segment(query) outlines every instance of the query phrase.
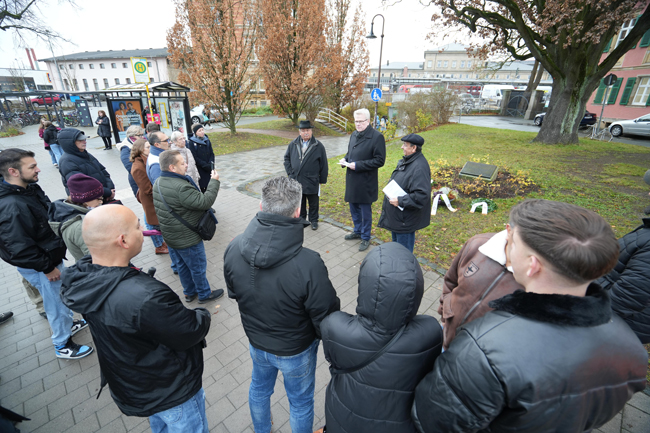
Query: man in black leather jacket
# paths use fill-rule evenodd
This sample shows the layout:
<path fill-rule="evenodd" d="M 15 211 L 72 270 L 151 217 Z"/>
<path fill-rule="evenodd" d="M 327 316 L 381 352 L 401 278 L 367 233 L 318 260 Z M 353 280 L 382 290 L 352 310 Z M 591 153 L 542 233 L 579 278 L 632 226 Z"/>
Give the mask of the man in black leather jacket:
<path fill-rule="evenodd" d="M 526 288 L 490 302 L 495 311 L 458 328 L 457 335 L 448 349 L 437 360 L 433 370 L 418 385 L 411 414 L 419 431 L 427 432 L 587 432 L 601 427 L 617 414 L 634 393 L 645 389 L 647 362 L 647 352 L 627 325 L 612 313 L 608 293 L 593 281 L 611 269 L 617 261 L 619 247 L 609 224 L 594 212 L 570 204 L 543 200 L 526 200 L 511 209 L 507 253 L 515 280 Z"/>

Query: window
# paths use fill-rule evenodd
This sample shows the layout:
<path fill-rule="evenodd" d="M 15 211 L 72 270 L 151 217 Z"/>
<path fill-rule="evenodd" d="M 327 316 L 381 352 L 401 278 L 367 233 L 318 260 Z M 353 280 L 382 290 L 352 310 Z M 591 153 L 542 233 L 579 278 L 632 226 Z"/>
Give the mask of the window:
<path fill-rule="evenodd" d="M 123 63 L 122 64 L 123 68 L 128 68 L 127 63 L 125 62 Z"/>
<path fill-rule="evenodd" d="M 430 68 L 432 67 L 432 63 L 433 63 L 430 59 L 427 64 L 427 67 Z"/>
<path fill-rule="evenodd" d="M 441 66 L 442 61 L 441 63 L 441 61 L 437 61 L 437 67 L 440 68 Z"/>
<path fill-rule="evenodd" d="M 89 64 L 89 68 L 92 69 L 94 69 L 94 64 Z"/>
<path fill-rule="evenodd" d="M 100 63 L 100 69 L 105 69 L 105 67 L 104 63 Z"/>
<path fill-rule="evenodd" d="M 625 21 L 622 26 L 617 39 L 616 46 L 617 46 L 622 42 L 632 29 L 636 23 L 637 18 L 633 18 Z"/>
<path fill-rule="evenodd" d="M 640 79 L 638 87 L 632 102 L 633 105 L 647 105 L 647 103 L 650 99 L 650 77 L 639 77 Z"/>
<path fill-rule="evenodd" d="M 82 64 L 80 64 L 78 65 L 79 69 L 84 69 L 84 65 Z"/>
<path fill-rule="evenodd" d="M 461 68 L 465 68 L 465 61 L 461 61 L 461 65 L 460 66 Z"/>
<path fill-rule="evenodd" d="M 59 69 L 63 70 L 64 69 L 64 65 L 59 65 Z"/>
<path fill-rule="evenodd" d="M 477 74 L 475 74 L 475 79 L 478 79 L 479 77 L 479 75 Z"/>
<path fill-rule="evenodd" d="M 151 62 L 147 62 L 147 66 L 150 67 L 152 66 L 152 63 Z"/>
<path fill-rule="evenodd" d="M 467 68 L 471 68 L 472 66 L 472 61 L 467 61 Z"/>
<path fill-rule="evenodd" d="M 117 69 L 116 63 L 111 63 L 111 68 L 115 69 L 116 67 Z"/>
<path fill-rule="evenodd" d="M 69 91 L 70 89 L 69 83 L 67 79 L 63 79 L 64 84 L 65 88 L 65 89 Z"/>
<path fill-rule="evenodd" d="M 68 68 L 72 70 L 74 68 L 73 64 L 69 64 L 68 66 L 70 67 Z"/>
<path fill-rule="evenodd" d="M 458 62 L 454 61 L 452 63 L 452 68 L 456 68 L 457 63 Z"/>
<path fill-rule="evenodd" d="M 104 86 L 105 89 L 109 87 L 109 84 L 108 79 L 104 78 L 103 80 Z"/>
<path fill-rule="evenodd" d="M 466 73 L 465 78 L 469 78 L 469 74 L 467 74 Z"/>
<path fill-rule="evenodd" d="M 87 79 L 83 79 L 83 82 L 85 91 L 89 91 L 90 90 L 89 87 Z"/>
<path fill-rule="evenodd" d="M 78 84 L 78 83 L 77 79 L 73 79 L 73 90 L 76 91 L 79 89 Z"/>
<path fill-rule="evenodd" d="M 495 78 L 498 79 L 500 79 L 500 75 L 498 74 L 496 74 Z"/>
<path fill-rule="evenodd" d="M 454 78 L 454 74 L 451 74 L 450 78 Z"/>
<path fill-rule="evenodd" d="M 506 74 L 506 79 L 510 79 L 510 74 L 508 74 L 507 76 Z"/>
<path fill-rule="evenodd" d="M 448 66 L 448 61 L 444 61 L 444 68 L 447 68 Z"/>
<path fill-rule="evenodd" d="M 97 79 L 93 79 L 93 82 L 94 88 L 96 91 L 100 90 L 99 88 L 98 81 Z"/>
<path fill-rule="evenodd" d="M 115 78 L 115 84 L 118 85 L 120 84 L 119 78 Z"/>
<path fill-rule="evenodd" d="M 130 78 L 126 78 L 126 84 L 131 84 L 131 82 Z"/>

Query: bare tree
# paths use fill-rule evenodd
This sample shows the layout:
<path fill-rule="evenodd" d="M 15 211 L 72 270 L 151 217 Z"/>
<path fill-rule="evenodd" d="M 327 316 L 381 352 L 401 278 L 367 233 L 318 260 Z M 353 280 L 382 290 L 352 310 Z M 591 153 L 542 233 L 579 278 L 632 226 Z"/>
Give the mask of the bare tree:
<path fill-rule="evenodd" d="M 39 9 L 43 6 L 46 6 L 47 1 L 43 0 L 4 0 L 0 6 L 0 30 L 12 32 L 17 41 L 22 44 L 24 41 L 24 36 L 28 34 L 34 35 L 42 40 L 55 39 L 63 40 L 69 42 L 48 26 L 43 24 L 46 20 Z M 73 5 L 75 5 L 74 0 L 64 0 Z"/>

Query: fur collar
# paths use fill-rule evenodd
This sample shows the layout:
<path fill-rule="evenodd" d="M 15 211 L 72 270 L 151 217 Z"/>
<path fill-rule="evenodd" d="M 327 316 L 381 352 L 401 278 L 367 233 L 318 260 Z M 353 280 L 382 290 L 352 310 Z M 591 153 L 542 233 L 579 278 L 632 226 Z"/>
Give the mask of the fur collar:
<path fill-rule="evenodd" d="M 567 295 L 546 295 L 526 292 L 522 290 L 518 290 L 511 294 L 490 302 L 489 306 L 497 310 L 504 311 L 537 321 L 566 326 L 591 327 L 601 325 L 611 320 L 611 313 L 610 298 L 606 291 L 597 284 L 593 283 L 588 287 L 586 297 L 579 297 Z"/>

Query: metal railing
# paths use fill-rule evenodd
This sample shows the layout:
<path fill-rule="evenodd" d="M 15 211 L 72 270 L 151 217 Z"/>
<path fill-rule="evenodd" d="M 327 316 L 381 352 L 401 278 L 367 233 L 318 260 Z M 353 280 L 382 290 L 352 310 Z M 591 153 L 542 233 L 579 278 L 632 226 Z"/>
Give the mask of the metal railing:
<path fill-rule="evenodd" d="M 326 122 L 336 125 L 344 131 L 347 131 L 348 120 L 344 117 L 338 114 L 332 110 L 327 108 L 322 108 L 319 112 L 316 118 L 317 121 Z"/>

